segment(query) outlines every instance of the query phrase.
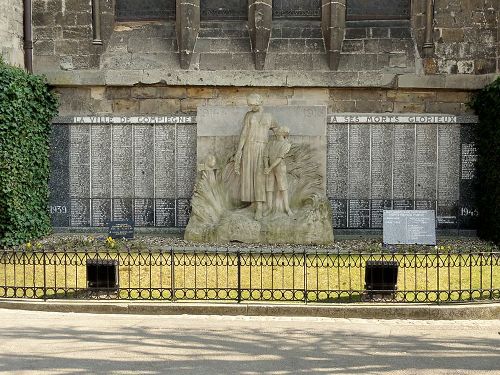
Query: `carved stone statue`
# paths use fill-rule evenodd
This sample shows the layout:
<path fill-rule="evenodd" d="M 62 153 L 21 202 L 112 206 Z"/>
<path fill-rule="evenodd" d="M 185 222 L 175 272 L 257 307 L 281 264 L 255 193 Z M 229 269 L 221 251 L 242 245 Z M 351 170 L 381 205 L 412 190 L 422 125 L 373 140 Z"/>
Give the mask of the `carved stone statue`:
<path fill-rule="evenodd" d="M 291 144 L 288 140 L 290 130 L 286 127 L 281 127 L 274 131 L 276 139 L 270 141 L 265 149 L 264 156 L 265 161 L 266 189 L 268 210 L 266 212 L 266 216 L 270 215 L 273 209 L 278 212 L 283 209 L 290 217 L 293 213 L 289 206 L 287 172 L 285 158 L 291 148 Z M 274 193 L 276 194 L 274 198 L 274 206 L 273 203 L 273 197 Z"/>
<path fill-rule="evenodd" d="M 234 241 L 248 243 L 287 244 L 332 244 L 333 238 L 331 207 L 325 193 L 323 163 L 326 151 L 320 137 L 292 134 L 299 143 L 289 141 L 290 129 L 284 126 L 280 127 L 272 114 L 264 112 L 260 95 L 252 94 L 246 99 L 250 109 L 243 117 L 246 109 L 242 108 L 238 110 L 243 119 L 243 128 L 239 132 L 241 118 L 228 118 L 229 126 L 234 120 L 234 128 L 219 135 L 198 136 L 198 156 L 200 160 L 197 179 L 191 203 L 192 211 L 185 235 L 185 240 L 209 243 L 225 243 Z M 277 115 L 285 125 L 297 130 L 310 125 L 295 117 L 282 115 L 288 108 L 284 106 Z M 275 135 L 270 139 L 271 130 Z"/>
<path fill-rule="evenodd" d="M 264 172 L 264 151 L 268 142 L 269 130 L 277 128 L 276 123 L 271 115 L 263 112 L 262 99 L 258 94 L 252 94 L 247 98 L 247 102 L 251 109 L 245 116 L 241 135 L 235 158 L 235 173 L 241 176 L 241 201 L 251 203 L 255 208 L 255 216 L 256 220 L 260 220 L 263 215 L 263 206 L 266 201 L 266 191 L 265 186 L 266 182 Z"/>

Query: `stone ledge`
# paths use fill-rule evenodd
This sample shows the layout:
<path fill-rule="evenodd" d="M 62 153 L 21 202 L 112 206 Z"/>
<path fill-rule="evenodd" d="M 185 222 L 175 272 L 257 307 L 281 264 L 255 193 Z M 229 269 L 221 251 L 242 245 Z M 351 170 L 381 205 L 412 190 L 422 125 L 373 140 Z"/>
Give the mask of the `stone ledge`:
<path fill-rule="evenodd" d="M 221 86 L 244 87 L 307 87 L 342 88 L 433 89 L 456 90 L 477 90 L 494 81 L 500 74 L 474 75 L 438 75 L 394 74 L 375 72 L 334 72 L 260 71 L 180 71 L 158 70 L 77 70 L 73 71 L 40 71 L 36 73 L 46 75 L 49 83 L 57 87 L 72 86 L 131 86 L 141 84 L 161 84 L 171 86 L 185 85 L 190 86 Z"/>
<path fill-rule="evenodd" d="M 126 314 L 159 315 L 176 315 L 189 314 L 194 315 L 287 316 L 341 318 L 382 319 L 444 320 L 493 320 L 500 319 L 500 303 L 447 304 L 443 305 L 427 304 L 379 304 L 359 303 L 347 305 L 337 304 L 277 304 L 245 303 L 241 304 L 233 303 L 190 303 L 180 302 L 174 303 L 168 302 L 86 301 L 53 301 L 0 299 L 0 308 L 7 309 L 49 312 L 84 313 Z"/>

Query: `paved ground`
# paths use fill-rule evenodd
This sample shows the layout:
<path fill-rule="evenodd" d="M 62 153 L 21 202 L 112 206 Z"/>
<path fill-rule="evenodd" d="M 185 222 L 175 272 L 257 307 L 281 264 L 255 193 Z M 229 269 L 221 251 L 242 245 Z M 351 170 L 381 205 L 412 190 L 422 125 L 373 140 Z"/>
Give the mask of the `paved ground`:
<path fill-rule="evenodd" d="M 71 374 L 94 373 L 126 374 L 130 373 L 153 374 L 374 374 L 500 374 L 500 321 L 393 321 L 348 319 L 196 316 L 152 316 L 72 314 L 0 310 L 0 373 L 19 374 Z"/>

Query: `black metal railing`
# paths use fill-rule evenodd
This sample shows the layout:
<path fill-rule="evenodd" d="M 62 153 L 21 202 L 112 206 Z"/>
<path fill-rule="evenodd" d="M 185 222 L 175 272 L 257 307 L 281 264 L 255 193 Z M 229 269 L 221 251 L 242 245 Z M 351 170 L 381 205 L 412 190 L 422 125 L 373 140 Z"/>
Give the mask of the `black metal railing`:
<path fill-rule="evenodd" d="M 161 300 L 176 301 L 188 300 L 253 301 L 278 301 L 343 303 L 363 301 L 404 302 L 454 302 L 500 300 L 500 252 L 493 251 L 483 252 L 438 251 L 426 252 L 343 252 L 338 251 L 306 252 L 280 252 L 223 250 L 219 251 L 179 250 L 170 249 L 162 251 L 50 251 L 46 250 L 26 251 L 0 251 L 0 298 Z M 106 284 L 88 280 L 89 275 L 112 276 L 117 279 Z M 389 279 L 397 282 L 391 287 L 381 287 L 380 280 L 384 280 L 384 272 L 392 272 Z M 98 270 L 104 265 L 117 267 L 108 271 Z M 377 276 L 377 281 L 371 280 L 374 271 L 383 273 Z M 378 269 L 366 273 L 367 264 Z M 384 271 L 383 264 L 388 263 L 392 269 Z M 89 272 L 88 263 L 97 268 Z"/>

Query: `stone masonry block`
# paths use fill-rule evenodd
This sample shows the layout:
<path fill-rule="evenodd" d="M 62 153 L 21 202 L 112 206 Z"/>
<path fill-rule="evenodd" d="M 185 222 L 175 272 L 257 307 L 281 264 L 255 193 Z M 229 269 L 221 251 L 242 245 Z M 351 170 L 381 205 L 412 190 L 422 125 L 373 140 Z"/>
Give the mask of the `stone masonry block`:
<path fill-rule="evenodd" d="M 181 111 L 184 113 L 196 112 L 198 107 L 200 106 L 207 105 L 207 99 L 196 99 L 188 98 L 186 99 L 182 99 L 181 102 Z"/>
<path fill-rule="evenodd" d="M 451 91 L 437 91 L 436 96 L 436 101 L 439 102 L 460 103 L 468 103 L 470 99 L 471 93 L 467 92 Z"/>
<path fill-rule="evenodd" d="M 181 101 L 178 99 L 164 99 L 159 102 L 158 114 L 166 114 L 177 113 L 181 111 Z"/>
<path fill-rule="evenodd" d="M 204 98 L 202 99 L 214 98 L 218 96 L 218 90 L 214 88 L 203 87 L 201 88 L 191 87 L 193 88 L 187 88 L 187 92 L 186 93 L 188 98 L 193 99 L 199 99 Z"/>
<path fill-rule="evenodd" d="M 50 40 L 39 40 L 34 43 L 34 55 L 42 56 L 45 55 L 54 55 L 54 50 L 55 46 L 54 45 L 54 41 Z"/>
<path fill-rule="evenodd" d="M 461 107 L 460 103 L 455 103 L 433 102 L 427 102 L 425 108 L 425 110 L 429 113 L 441 113 L 456 114 L 460 114 L 461 108 Z"/>
<path fill-rule="evenodd" d="M 120 99 L 116 99 L 118 100 L 113 100 L 112 105 L 113 111 L 114 113 L 123 114 L 133 114 L 139 112 L 140 108 L 140 103 L 138 100 Z"/>
<path fill-rule="evenodd" d="M 183 87 L 158 87 L 158 94 L 160 98 L 169 99 L 183 99 L 187 97 L 187 88 Z"/>
<path fill-rule="evenodd" d="M 360 53 L 364 52 L 365 45 L 363 40 L 345 40 L 343 43 L 342 48 L 342 52 L 347 53 Z M 377 49 L 370 51 L 366 51 L 369 52 L 377 52 L 379 48 L 375 48 Z"/>
<path fill-rule="evenodd" d="M 107 87 L 106 88 L 106 98 L 109 99 L 130 99 L 131 97 L 131 88 L 129 87 L 117 87 L 109 86 Z"/>
<path fill-rule="evenodd" d="M 389 90 L 387 93 L 387 99 L 397 102 L 422 102 L 428 100 L 433 101 L 436 97 L 436 92 L 432 91 L 403 91 Z"/>
<path fill-rule="evenodd" d="M 421 103 L 405 103 L 395 102 L 394 105 L 394 112 L 397 113 L 424 113 L 426 110 L 425 104 Z"/>
<path fill-rule="evenodd" d="M 157 98 L 158 96 L 157 87 L 143 86 L 136 86 L 138 87 L 133 87 L 131 90 L 131 97 L 133 98 L 140 99 L 144 99 Z"/>
<path fill-rule="evenodd" d="M 159 112 L 160 105 L 162 101 L 161 99 L 142 99 L 140 100 L 139 101 L 139 112 L 142 114 L 158 114 Z"/>

